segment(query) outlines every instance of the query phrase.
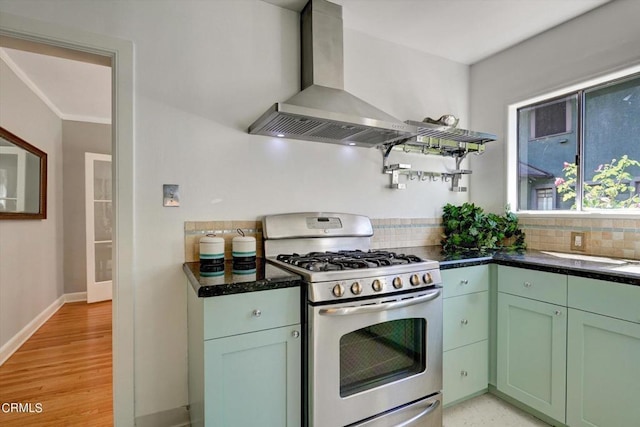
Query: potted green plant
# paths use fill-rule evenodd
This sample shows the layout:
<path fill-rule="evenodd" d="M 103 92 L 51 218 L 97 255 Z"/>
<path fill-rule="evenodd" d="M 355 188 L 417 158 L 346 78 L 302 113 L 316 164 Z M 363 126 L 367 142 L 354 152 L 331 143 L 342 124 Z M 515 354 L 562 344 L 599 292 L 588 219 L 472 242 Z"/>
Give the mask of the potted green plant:
<path fill-rule="evenodd" d="M 444 253 L 452 253 L 478 251 L 482 253 L 499 250 L 522 250 L 526 249 L 525 235 L 519 227 L 517 216 L 511 212 L 507 205 L 504 216 L 491 213 L 485 213 L 483 209 L 472 203 L 465 203 L 459 206 L 448 204 L 443 207 L 443 220 L 444 234 L 441 242 Z"/>

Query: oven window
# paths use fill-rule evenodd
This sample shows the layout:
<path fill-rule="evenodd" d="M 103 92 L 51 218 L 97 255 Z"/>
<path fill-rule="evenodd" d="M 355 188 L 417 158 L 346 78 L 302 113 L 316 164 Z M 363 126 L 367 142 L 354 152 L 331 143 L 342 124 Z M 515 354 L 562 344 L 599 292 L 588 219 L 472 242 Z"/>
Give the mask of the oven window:
<path fill-rule="evenodd" d="M 426 320 L 422 318 L 411 318 L 384 322 L 355 331 L 341 337 L 340 342 L 340 396 L 345 397 L 386 384 L 409 377 L 424 371 L 426 366 Z"/>

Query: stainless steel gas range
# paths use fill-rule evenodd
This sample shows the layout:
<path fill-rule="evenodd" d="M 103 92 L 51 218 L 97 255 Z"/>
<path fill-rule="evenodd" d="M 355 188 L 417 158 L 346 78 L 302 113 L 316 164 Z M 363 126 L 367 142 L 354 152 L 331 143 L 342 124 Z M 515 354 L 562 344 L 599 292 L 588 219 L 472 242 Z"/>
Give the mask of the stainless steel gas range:
<path fill-rule="evenodd" d="M 307 419 L 309 427 L 383 427 L 400 426 L 441 427 L 442 351 L 442 311 L 441 278 L 438 263 L 407 254 L 370 250 L 373 227 L 368 217 L 353 214 L 316 212 L 274 215 L 266 216 L 262 222 L 267 261 L 301 275 L 305 283 L 306 303 L 305 364 Z"/>

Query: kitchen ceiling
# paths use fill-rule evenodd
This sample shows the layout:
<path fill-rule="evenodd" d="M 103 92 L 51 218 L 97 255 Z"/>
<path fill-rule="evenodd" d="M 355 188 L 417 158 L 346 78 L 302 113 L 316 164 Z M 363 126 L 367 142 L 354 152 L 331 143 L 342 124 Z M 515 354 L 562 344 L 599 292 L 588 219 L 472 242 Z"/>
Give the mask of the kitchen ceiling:
<path fill-rule="evenodd" d="M 381 39 L 465 64 L 472 64 L 608 2 L 608 0 L 331 0 L 343 6 L 344 27 Z M 111 72 L 110 67 L 7 48 L 0 48 L 0 56 L 62 119 L 110 123 L 111 117 Z M 262 0 L 269 3 L 299 12 L 308 0 Z"/>
<path fill-rule="evenodd" d="M 608 0 L 329 0 L 342 5 L 344 27 L 375 37 L 464 64 L 472 64 L 610 1 Z M 308 0 L 262 0 L 269 3 L 299 12 Z"/>

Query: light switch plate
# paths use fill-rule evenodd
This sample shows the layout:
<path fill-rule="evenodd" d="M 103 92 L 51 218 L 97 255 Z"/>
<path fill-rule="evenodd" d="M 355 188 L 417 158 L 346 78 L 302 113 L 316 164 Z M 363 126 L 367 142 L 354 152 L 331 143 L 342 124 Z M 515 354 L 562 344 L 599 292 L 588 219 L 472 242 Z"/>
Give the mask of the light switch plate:
<path fill-rule="evenodd" d="M 163 206 L 168 207 L 176 207 L 180 206 L 179 189 L 179 185 L 173 184 L 163 184 Z"/>

